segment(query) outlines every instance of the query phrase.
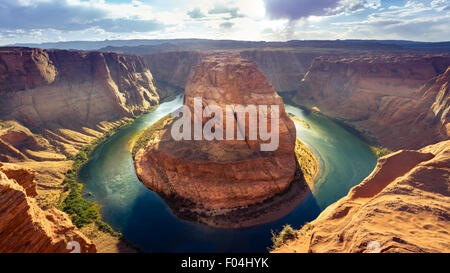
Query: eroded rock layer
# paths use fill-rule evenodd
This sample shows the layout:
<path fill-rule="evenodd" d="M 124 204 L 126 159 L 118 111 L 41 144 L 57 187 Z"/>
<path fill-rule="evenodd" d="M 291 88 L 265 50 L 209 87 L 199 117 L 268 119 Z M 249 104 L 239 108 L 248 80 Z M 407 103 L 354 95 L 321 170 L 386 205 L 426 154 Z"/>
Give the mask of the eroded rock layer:
<path fill-rule="evenodd" d="M 89 252 L 96 252 L 96 246 L 75 227 L 65 213 L 53 208 L 44 211 L 38 206 L 34 197 L 36 197 L 36 185 L 34 181 L 34 175 L 33 171 L 9 164 L 4 165 L 0 162 L 0 210 L 1 214 L 0 221 L 0 252 L 41 253 L 78 251 L 82 253 Z M 80 248 L 67 247 L 72 245 L 75 247 L 80 246 Z"/>
<path fill-rule="evenodd" d="M 313 221 L 300 230 L 296 239 L 275 250 L 275 252 L 423 252 L 450 252 L 450 139 L 418 150 L 402 150 L 387 156 L 380 158 L 374 171 L 360 184 L 352 188 L 348 195 L 327 208 Z"/>
<path fill-rule="evenodd" d="M 391 149 L 412 148 L 416 149 L 449 138 L 447 126 L 448 102 L 448 88 L 450 56 L 446 55 L 437 55 L 429 56 L 416 55 L 412 56 L 389 56 L 367 57 L 331 58 L 322 57 L 314 60 L 308 72 L 303 79 L 294 101 L 299 104 L 312 108 L 316 107 L 326 114 L 344 121 L 370 137 L 375 138 L 381 144 Z"/>
<path fill-rule="evenodd" d="M 255 63 L 227 54 L 210 56 L 202 60 L 187 85 L 185 93 L 185 104 L 194 114 L 194 97 L 201 97 L 203 102 L 202 109 L 210 105 L 217 105 L 225 112 L 226 105 L 277 105 L 280 110 L 279 135 L 279 147 L 274 151 L 260 151 L 262 140 L 249 140 L 249 125 L 247 116 L 245 127 L 245 140 L 187 140 L 175 141 L 171 135 L 171 127 L 178 118 L 168 117 L 156 124 L 145 134 L 147 145 L 138 151 L 135 157 L 135 165 L 138 176 L 147 187 L 173 199 L 184 200 L 184 206 L 192 211 L 196 209 L 207 210 L 230 210 L 262 202 L 267 199 L 287 190 L 293 181 L 296 170 L 296 161 L 294 153 L 295 139 L 295 126 L 285 112 L 282 101 L 268 81 L 258 69 Z M 210 120 L 204 117 L 201 122 L 204 125 Z M 224 130 L 229 126 L 226 122 L 222 132 L 225 139 Z M 234 126 L 235 134 L 239 126 Z"/>
<path fill-rule="evenodd" d="M 114 53 L 85 52 L 54 50 L 46 50 L 31 48 L 0 48 L 0 114 L 4 120 L 10 119 L 18 121 L 29 127 L 38 128 L 49 128 L 55 124 L 67 128 L 73 128 L 85 126 L 93 126 L 102 121 L 111 121 L 141 113 L 150 106 L 158 103 L 158 96 L 152 82 L 152 75 L 140 57 L 121 55 Z"/>

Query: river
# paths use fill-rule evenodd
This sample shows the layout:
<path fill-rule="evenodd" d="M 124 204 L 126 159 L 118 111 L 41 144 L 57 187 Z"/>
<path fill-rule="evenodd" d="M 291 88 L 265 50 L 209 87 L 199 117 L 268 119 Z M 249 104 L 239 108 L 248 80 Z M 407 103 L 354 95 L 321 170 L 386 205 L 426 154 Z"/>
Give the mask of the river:
<path fill-rule="evenodd" d="M 128 142 L 135 134 L 181 106 L 183 101 L 181 96 L 174 100 L 163 103 L 155 110 L 139 118 L 131 125 L 121 130 L 95 149 L 88 163 L 81 169 L 79 177 L 85 186 L 85 192 L 91 192 L 93 196 L 85 196 L 89 200 L 97 202 L 102 208 L 103 220 L 119 231 L 132 243 L 147 252 L 266 252 L 271 243 L 271 230 L 280 230 L 284 224 L 290 224 L 295 228 L 301 227 L 304 223 L 315 219 L 319 213 L 329 205 L 347 194 L 349 189 L 364 179 L 374 168 L 377 160 L 365 143 L 325 116 L 313 113 L 307 113 L 301 109 L 287 104 L 286 111 L 299 117 L 310 125 L 309 130 L 296 121 L 297 136 L 318 156 L 321 166 L 321 171 L 316 179 L 314 191 L 295 209 L 288 215 L 277 221 L 251 228 L 226 230 L 214 228 L 182 220 L 176 217 L 164 201 L 155 193 L 144 186 L 138 179 L 135 173 L 132 157 L 128 150 Z"/>

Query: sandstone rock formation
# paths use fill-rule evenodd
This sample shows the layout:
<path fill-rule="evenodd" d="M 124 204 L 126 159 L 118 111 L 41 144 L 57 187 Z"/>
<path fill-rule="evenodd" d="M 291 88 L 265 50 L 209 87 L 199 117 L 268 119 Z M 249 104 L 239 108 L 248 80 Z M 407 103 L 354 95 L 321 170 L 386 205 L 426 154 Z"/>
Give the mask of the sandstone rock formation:
<path fill-rule="evenodd" d="M 0 252 L 40 253 L 59 252 L 70 252 L 74 250 L 73 248 L 67 248 L 69 242 L 77 242 L 80 246 L 80 253 L 91 252 L 96 252 L 96 246 L 78 230 L 72 223 L 66 214 L 53 208 L 43 211 L 37 204 L 34 198 L 36 195 L 36 185 L 33 180 L 35 175 L 32 171 L 8 164 L 4 165 L 0 162 L 0 210 L 1 214 L 0 223 Z"/>
<path fill-rule="evenodd" d="M 446 115 L 446 103 L 448 96 L 448 76 L 445 72 L 450 63 L 450 56 L 446 55 L 407 55 L 400 56 L 355 57 L 339 58 L 320 57 L 314 60 L 308 72 L 303 79 L 294 101 L 299 104 L 309 107 L 318 107 L 323 113 L 341 120 L 351 125 L 368 136 L 376 139 L 381 144 L 391 149 L 412 148 L 416 149 L 446 139 L 450 136 L 444 131 L 446 121 L 441 122 L 442 115 Z M 427 82 L 439 75 L 439 77 Z M 442 88 L 443 92 L 437 92 Z"/>
<path fill-rule="evenodd" d="M 94 126 L 103 121 L 113 121 L 128 116 L 141 113 L 150 106 L 158 103 L 158 96 L 152 82 L 152 75 L 140 57 L 121 55 L 114 53 L 85 52 L 54 50 L 46 50 L 30 48 L 0 48 L 0 116 L 5 120 L 9 119 L 18 121 L 31 128 L 49 128 L 56 125 L 66 128 L 77 128 L 85 126 Z"/>
<path fill-rule="evenodd" d="M 260 151 L 261 140 L 249 140 L 248 117 L 245 126 L 245 140 L 187 140 L 175 141 L 169 133 L 176 118 L 167 117 L 153 126 L 140 138 L 146 140 L 141 149 L 136 149 L 135 164 L 137 175 L 146 186 L 178 204 L 179 211 L 185 209 L 192 213 L 226 214 L 234 209 L 246 207 L 262 202 L 289 189 L 296 171 L 296 161 L 294 153 L 296 134 L 294 125 L 284 110 L 282 101 L 268 81 L 258 69 L 255 63 L 228 54 L 208 56 L 200 63 L 187 85 L 185 93 L 185 104 L 194 114 L 194 97 L 203 97 L 203 109 L 209 105 L 216 105 L 222 108 L 225 114 L 225 105 L 278 105 L 280 110 L 279 137 L 279 148 L 272 152 Z M 203 126 L 209 119 L 203 117 Z M 229 125 L 225 124 L 222 134 Z M 243 220 L 239 225 L 246 225 Z"/>
<path fill-rule="evenodd" d="M 369 252 L 373 251 L 382 252 L 450 252 L 450 139 L 418 150 L 402 150 L 387 156 L 380 158 L 374 171 L 360 184 L 352 188 L 348 195 L 330 206 L 321 213 L 317 219 L 308 224 L 298 232 L 298 238 L 275 250 L 275 252 Z"/>

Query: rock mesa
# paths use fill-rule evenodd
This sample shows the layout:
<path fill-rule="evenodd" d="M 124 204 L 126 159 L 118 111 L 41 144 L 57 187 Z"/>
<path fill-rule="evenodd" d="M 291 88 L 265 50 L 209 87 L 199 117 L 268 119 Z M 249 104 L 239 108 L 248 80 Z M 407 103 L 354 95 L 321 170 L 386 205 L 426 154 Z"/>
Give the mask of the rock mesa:
<path fill-rule="evenodd" d="M 255 63 L 229 54 L 209 56 L 202 60 L 187 84 L 185 92 L 185 104 L 194 114 L 193 105 L 194 97 L 203 97 L 203 108 L 211 104 L 217 105 L 225 111 L 225 105 L 278 105 L 280 110 L 279 137 L 279 148 L 272 152 L 260 152 L 260 140 L 248 140 L 248 116 L 246 121 L 245 140 L 197 141 L 191 140 L 174 141 L 170 133 L 170 129 L 175 119 L 169 117 L 152 126 L 147 133 L 146 145 L 135 154 L 135 165 L 138 176 L 146 186 L 169 198 L 182 204 L 177 206 L 193 212 L 220 214 L 234 209 L 246 207 L 262 202 L 276 195 L 284 192 L 290 187 L 296 172 L 296 160 L 294 152 L 296 134 L 294 125 L 286 113 L 281 99 L 276 93 L 270 83 L 258 69 Z M 209 120 L 205 118 L 201 121 L 205 124 Z"/>

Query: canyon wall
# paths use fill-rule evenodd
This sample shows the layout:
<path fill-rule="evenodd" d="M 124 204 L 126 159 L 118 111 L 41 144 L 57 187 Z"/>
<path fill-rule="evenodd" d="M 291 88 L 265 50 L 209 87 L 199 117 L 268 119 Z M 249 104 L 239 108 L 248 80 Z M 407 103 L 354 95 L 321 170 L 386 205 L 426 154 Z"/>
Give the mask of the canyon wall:
<path fill-rule="evenodd" d="M 152 75 L 140 57 L 122 55 L 110 53 L 31 49 L 33 48 L 0 48 L 0 116 L 5 120 L 9 119 L 19 121 L 28 127 L 37 128 L 48 128 L 55 125 L 67 128 L 78 128 L 84 126 L 94 126 L 101 121 L 112 121 L 138 114 L 158 103 L 158 96 L 152 82 Z"/>
<path fill-rule="evenodd" d="M 307 53 L 293 50 L 245 50 L 240 52 L 240 55 L 244 58 L 251 60 L 257 63 L 259 68 L 269 80 L 277 92 L 282 92 L 298 90 L 301 80 L 308 70 L 314 58 L 320 56 L 320 54 L 311 52 Z"/>
<path fill-rule="evenodd" d="M 374 171 L 361 183 L 351 189 L 348 195 L 328 207 L 313 221 L 307 224 L 300 230 L 296 232 L 295 239 L 276 249 L 275 252 L 421 252 L 450 252 L 450 139 L 418 150 L 401 150 L 390 155 L 380 158 Z"/>
<path fill-rule="evenodd" d="M 35 173 L 29 169 L 25 169 L 15 165 L 0 163 L 0 209 L 1 213 L 0 236 L 0 252 L 39 253 L 70 252 L 76 249 L 67 246 L 71 242 L 77 242 L 80 247 L 79 252 L 83 253 L 88 252 L 97 252 L 96 246 L 77 229 L 72 223 L 66 214 L 54 208 L 43 211 L 38 205 L 35 199 L 37 194 L 34 179 Z"/>
<path fill-rule="evenodd" d="M 160 94 L 161 100 L 183 92 L 189 77 L 205 54 L 197 51 L 176 51 L 174 52 L 168 52 L 156 54 L 142 55 L 147 65 L 151 70 L 155 80 L 155 84 L 158 90 L 161 90 Z"/>
<path fill-rule="evenodd" d="M 348 123 L 367 136 L 375 139 L 382 145 L 392 149 L 411 148 L 419 148 L 438 141 L 448 139 L 448 110 L 448 83 L 450 59 L 449 55 L 407 55 L 403 56 L 379 56 L 338 58 L 334 57 L 324 57 L 316 58 L 299 86 L 299 90 L 293 100 L 297 104 L 311 108 L 316 107 L 323 113 Z"/>
<path fill-rule="evenodd" d="M 270 50 L 256 49 L 254 50 L 236 50 L 241 57 L 255 62 L 274 87 L 277 92 L 281 92 L 297 90 L 301 80 L 308 70 L 313 59 L 321 54 L 314 52 L 301 52 L 294 50 L 281 49 L 277 50 Z M 196 67 L 204 57 L 214 53 L 216 51 L 171 51 L 173 52 L 156 53 L 142 56 L 152 72 L 157 88 L 165 90 L 159 94 L 163 96 L 171 92 L 182 92 L 185 87 L 189 77 L 194 71 Z"/>

